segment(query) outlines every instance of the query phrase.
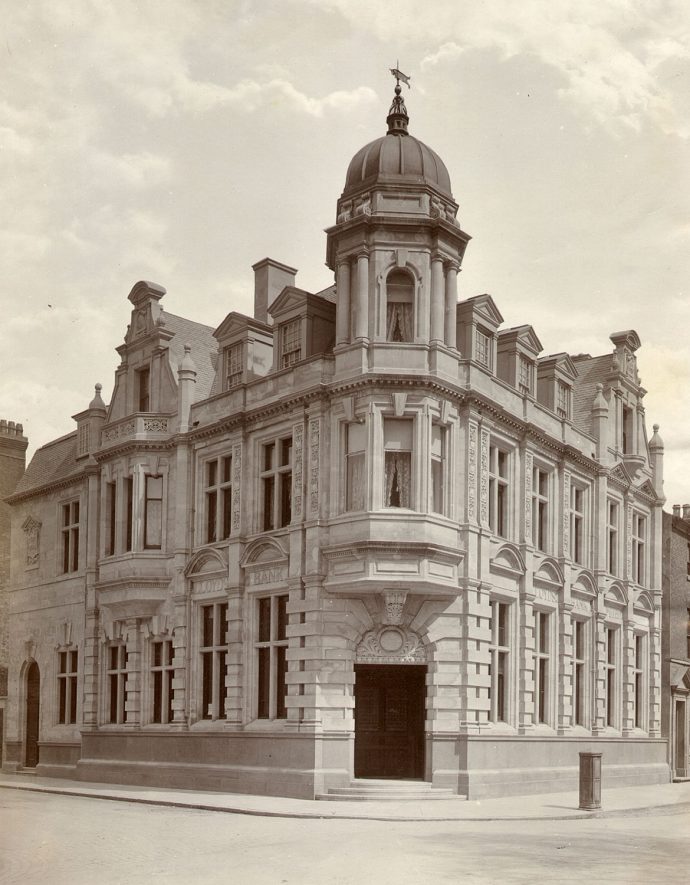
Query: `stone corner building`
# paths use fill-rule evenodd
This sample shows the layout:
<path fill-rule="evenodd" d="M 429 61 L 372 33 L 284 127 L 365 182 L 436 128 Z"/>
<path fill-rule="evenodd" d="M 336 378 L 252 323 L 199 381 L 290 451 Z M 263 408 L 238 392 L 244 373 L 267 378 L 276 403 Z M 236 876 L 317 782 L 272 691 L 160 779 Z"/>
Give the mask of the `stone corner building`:
<path fill-rule="evenodd" d="M 502 315 L 489 294 L 457 302 L 457 275 L 470 237 L 461 229 L 448 173 L 440 157 L 408 132 L 408 114 L 397 86 L 386 134 L 361 149 L 352 159 L 327 242 L 327 260 L 336 284 L 314 295 L 295 286 L 295 269 L 266 258 L 255 265 L 255 316 L 231 312 L 215 330 L 166 312 L 162 286 L 139 281 L 129 295 L 133 310 L 108 407 L 99 394 L 75 418 L 77 431 L 38 449 L 12 500 L 16 538 L 12 575 L 11 662 L 6 768 L 88 779 L 311 797 L 359 778 L 419 779 L 474 797 L 574 788 L 580 751 L 602 750 L 605 783 L 611 786 L 668 781 L 669 771 L 660 730 L 660 653 L 662 444 L 657 434 L 647 440 L 634 330 L 611 334 L 613 349 L 601 356 L 545 355 L 531 325 L 501 330 Z"/>

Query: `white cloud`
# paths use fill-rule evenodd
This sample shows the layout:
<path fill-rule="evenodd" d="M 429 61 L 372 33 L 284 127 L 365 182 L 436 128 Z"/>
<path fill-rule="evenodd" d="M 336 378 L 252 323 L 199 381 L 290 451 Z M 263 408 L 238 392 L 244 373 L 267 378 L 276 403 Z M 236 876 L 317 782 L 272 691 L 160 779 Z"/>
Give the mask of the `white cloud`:
<path fill-rule="evenodd" d="M 127 153 L 118 156 L 102 151 L 95 151 L 91 159 L 95 173 L 106 177 L 101 182 L 107 186 L 115 184 L 125 184 L 136 188 L 149 187 L 155 186 L 170 181 L 172 174 L 172 163 L 171 158 L 145 151 L 137 154 Z"/>

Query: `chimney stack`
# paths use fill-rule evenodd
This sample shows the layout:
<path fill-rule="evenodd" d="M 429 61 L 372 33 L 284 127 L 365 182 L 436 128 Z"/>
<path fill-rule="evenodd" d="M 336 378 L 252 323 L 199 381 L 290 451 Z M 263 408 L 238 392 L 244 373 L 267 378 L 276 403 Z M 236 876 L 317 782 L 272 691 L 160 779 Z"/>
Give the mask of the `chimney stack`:
<path fill-rule="evenodd" d="M 682 518 L 685 520 L 690 520 L 690 505 L 686 504 L 685 503 L 682 507 Z"/>
<path fill-rule="evenodd" d="M 294 286 L 297 269 L 288 266 L 269 258 L 265 258 L 252 266 L 255 276 L 254 301 L 254 318 L 264 323 L 272 324 L 272 319 L 268 313 L 268 308 L 286 286 Z"/>

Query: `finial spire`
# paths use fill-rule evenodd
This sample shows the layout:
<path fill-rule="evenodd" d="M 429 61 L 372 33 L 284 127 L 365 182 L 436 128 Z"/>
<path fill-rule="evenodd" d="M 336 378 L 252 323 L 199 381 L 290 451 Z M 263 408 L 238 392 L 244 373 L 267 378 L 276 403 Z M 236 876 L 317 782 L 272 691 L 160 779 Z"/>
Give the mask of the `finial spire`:
<path fill-rule="evenodd" d="M 401 80 L 411 89 L 409 81 L 412 78 L 402 73 L 397 66 L 396 61 L 396 67 L 389 70 L 396 79 L 395 96 L 391 105 L 387 119 L 388 129 L 388 134 L 399 135 L 408 135 L 407 126 L 409 122 L 409 118 L 405 104 L 401 94 L 402 90 L 400 84 Z"/>

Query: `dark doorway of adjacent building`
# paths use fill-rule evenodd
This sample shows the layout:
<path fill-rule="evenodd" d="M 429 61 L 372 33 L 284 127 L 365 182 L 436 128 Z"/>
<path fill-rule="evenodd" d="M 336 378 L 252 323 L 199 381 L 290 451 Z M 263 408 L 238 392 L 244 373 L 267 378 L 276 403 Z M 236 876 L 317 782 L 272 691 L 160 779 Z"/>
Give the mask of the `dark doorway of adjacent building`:
<path fill-rule="evenodd" d="M 424 774 L 425 665 L 363 665 L 355 665 L 355 778 L 423 779 Z"/>
<path fill-rule="evenodd" d="M 28 768 L 36 767 L 38 763 L 39 751 L 38 743 L 39 735 L 40 689 L 40 675 L 38 665 L 32 661 L 26 676 L 26 729 L 25 756 L 24 765 Z"/>
<path fill-rule="evenodd" d="M 675 753 L 674 768 L 676 777 L 688 777 L 688 772 L 686 760 L 687 758 L 686 735 L 686 705 L 684 700 L 676 700 L 675 721 Z"/>

